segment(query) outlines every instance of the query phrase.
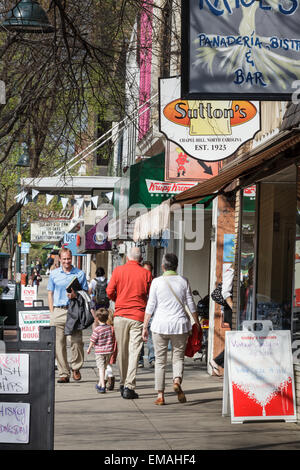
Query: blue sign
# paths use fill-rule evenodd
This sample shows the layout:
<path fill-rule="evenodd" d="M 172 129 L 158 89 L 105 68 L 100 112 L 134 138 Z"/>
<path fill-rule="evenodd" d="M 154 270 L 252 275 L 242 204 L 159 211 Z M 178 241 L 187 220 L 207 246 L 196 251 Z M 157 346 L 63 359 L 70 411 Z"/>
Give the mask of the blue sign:
<path fill-rule="evenodd" d="M 30 249 L 31 245 L 30 243 L 21 242 L 21 254 L 29 254 Z"/>
<path fill-rule="evenodd" d="M 77 236 L 79 236 L 75 233 L 65 233 L 64 238 L 64 246 L 71 250 L 73 256 L 85 256 L 83 255 L 78 253 L 77 250 Z"/>

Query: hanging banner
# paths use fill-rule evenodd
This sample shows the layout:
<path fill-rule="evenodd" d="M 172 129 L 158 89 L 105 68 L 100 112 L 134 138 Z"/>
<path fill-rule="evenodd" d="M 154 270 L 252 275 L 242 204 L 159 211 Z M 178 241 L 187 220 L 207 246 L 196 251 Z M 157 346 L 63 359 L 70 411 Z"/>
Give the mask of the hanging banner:
<path fill-rule="evenodd" d="M 231 423 L 237 422 L 272 420 L 281 420 L 293 422 L 297 421 L 294 377 L 290 330 L 272 330 L 272 321 L 248 321 L 243 323 L 243 331 L 227 331 L 225 341 L 225 361 L 223 399 L 223 416 L 228 414 L 230 403 Z M 263 329 L 255 331 L 255 324 L 263 324 Z"/>
<path fill-rule="evenodd" d="M 259 102 L 223 100 L 217 101 L 184 100 L 180 98 L 181 88 L 181 80 L 179 76 L 160 80 L 160 130 L 169 140 L 178 145 L 190 156 L 205 162 L 211 162 L 223 160 L 233 154 L 243 144 L 254 137 L 260 129 L 260 119 Z"/>
<path fill-rule="evenodd" d="M 264 1 L 222 0 L 183 0 L 182 5 L 182 97 L 193 99 L 224 99 L 264 99 L 281 101 L 291 99 L 291 94 L 296 90 L 294 82 L 300 79 L 300 35 L 299 31 L 300 13 L 299 0 L 268 0 Z"/>

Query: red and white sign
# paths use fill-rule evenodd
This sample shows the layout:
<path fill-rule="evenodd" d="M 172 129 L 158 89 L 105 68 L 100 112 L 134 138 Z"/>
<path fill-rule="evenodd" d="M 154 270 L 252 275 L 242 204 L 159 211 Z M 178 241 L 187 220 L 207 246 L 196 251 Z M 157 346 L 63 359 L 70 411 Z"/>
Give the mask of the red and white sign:
<path fill-rule="evenodd" d="M 37 300 L 37 286 L 23 286 L 22 284 L 21 289 L 21 300 L 25 301 L 24 302 L 24 306 L 27 307 L 32 307 L 33 305 L 33 301 L 36 300 Z"/>
<path fill-rule="evenodd" d="M 21 341 L 39 341 L 39 326 L 50 326 L 50 311 L 48 310 L 34 311 L 36 310 L 28 311 L 19 311 L 19 325 L 21 332 Z"/>
<path fill-rule="evenodd" d="M 226 331 L 225 362 L 225 371 L 223 397 L 223 415 L 227 414 L 228 399 L 230 398 L 231 422 L 242 422 L 252 420 L 282 420 L 292 422 L 297 422 L 294 377 L 290 330 L 272 330 L 272 321 L 250 321 L 243 323 L 243 331 Z M 262 330 L 254 330 L 253 325 L 260 323 L 264 326 Z"/>
<path fill-rule="evenodd" d="M 146 182 L 149 193 L 156 194 L 167 194 L 171 193 L 174 194 L 178 194 L 196 185 L 198 183 L 194 182 L 190 182 L 192 183 L 186 182 L 182 183 L 174 182 L 166 182 L 146 179 Z"/>

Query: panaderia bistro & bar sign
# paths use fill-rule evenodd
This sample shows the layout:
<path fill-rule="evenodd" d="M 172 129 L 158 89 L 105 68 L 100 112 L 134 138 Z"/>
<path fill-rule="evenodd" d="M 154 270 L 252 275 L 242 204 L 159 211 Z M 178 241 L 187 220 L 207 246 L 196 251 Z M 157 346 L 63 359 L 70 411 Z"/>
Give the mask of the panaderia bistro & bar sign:
<path fill-rule="evenodd" d="M 194 99 L 247 99 L 284 101 L 290 99 L 297 86 L 296 81 L 300 79 L 300 38 L 299 31 L 300 15 L 299 0 L 182 0 L 182 87 L 181 98 Z"/>

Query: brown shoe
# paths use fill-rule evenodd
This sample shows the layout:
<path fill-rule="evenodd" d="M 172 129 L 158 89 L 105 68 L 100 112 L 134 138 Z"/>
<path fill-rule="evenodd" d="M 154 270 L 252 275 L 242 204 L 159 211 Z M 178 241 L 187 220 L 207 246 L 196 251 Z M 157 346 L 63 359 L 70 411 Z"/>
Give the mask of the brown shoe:
<path fill-rule="evenodd" d="M 156 401 L 154 403 L 157 405 L 165 405 L 165 401 L 164 398 L 160 397 L 158 397 Z"/>
<path fill-rule="evenodd" d="M 181 403 L 185 403 L 186 402 L 186 398 L 184 393 L 179 383 L 174 382 L 173 387 L 173 389 L 177 394 L 178 401 Z"/>
<path fill-rule="evenodd" d="M 60 377 L 57 381 L 57 383 L 69 383 L 70 380 L 69 377 Z"/>
<path fill-rule="evenodd" d="M 79 370 L 72 370 L 72 375 L 74 380 L 77 381 L 81 380 L 81 375 Z"/>

